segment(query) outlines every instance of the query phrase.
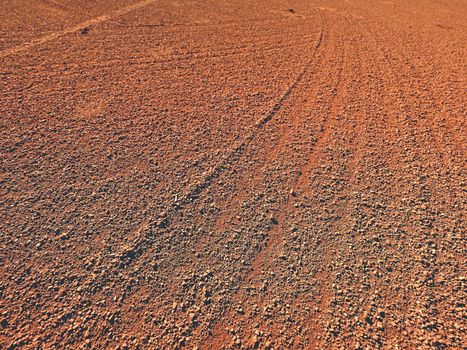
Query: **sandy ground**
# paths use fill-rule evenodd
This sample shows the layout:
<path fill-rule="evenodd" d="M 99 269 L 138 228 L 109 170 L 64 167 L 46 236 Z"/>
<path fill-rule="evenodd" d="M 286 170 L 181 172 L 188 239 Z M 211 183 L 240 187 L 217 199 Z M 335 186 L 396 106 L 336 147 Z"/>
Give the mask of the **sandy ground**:
<path fill-rule="evenodd" d="M 467 5 L 466 1 L 272 0 L 172 1 L 142 0 L 8 0 L 0 2 L 0 349 L 466 349 L 466 269 L 466 79 Z"/>

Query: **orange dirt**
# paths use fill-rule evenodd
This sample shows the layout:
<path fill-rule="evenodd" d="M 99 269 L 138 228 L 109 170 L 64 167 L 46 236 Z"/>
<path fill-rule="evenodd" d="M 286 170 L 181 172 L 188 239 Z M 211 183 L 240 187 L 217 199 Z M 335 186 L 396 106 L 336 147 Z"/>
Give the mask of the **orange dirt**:
<path fill-rule="evenodd" d="M 73 1 L 69 0 L 7 0 L 0 3 L 0 175 L 1 286 L 0 291 L 0 349 L 466 349 L 466 148 L 466 79 L 467 5 L 465 1 L 274 0 L 188 1 L 134 0 Z"/>

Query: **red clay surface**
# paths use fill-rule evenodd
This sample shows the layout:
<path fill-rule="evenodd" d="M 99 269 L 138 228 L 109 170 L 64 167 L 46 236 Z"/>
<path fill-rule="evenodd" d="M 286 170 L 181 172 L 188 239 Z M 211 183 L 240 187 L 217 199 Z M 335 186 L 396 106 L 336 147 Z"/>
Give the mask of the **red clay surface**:
<path fill-rule="evenodd" d="M 145 1 L 7 0 L 0 3 L 0 240 L 1 246 L 0 345 L 2 349 L 460 349 L 466 348 L 466 124 L 466 79 L 467 5 L 464 0 L 421 1 L 317 0 Z"/>

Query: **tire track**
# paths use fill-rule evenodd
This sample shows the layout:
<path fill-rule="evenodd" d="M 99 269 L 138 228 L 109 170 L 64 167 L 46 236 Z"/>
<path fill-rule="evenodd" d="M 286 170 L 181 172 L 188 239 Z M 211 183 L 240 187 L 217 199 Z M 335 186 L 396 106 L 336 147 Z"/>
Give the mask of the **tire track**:
<path fill-rule="evenodd" d="M 346 237 L 337 233 L 347 230 L 352 221 L 352 202 L 348 200 L 357 186 L 357 176 L 363 156 L 362 151 L 367 145 L 368 120 L 365 119 L 372 114 L 363 112 L 366 108 L 359 99 L 355 90 L 358 77 L 364 76 L 362 66 L 363 61 L 353 25 L 345 15 L 339 14 L 334 18 L 339 18 L 347 23 L 338 27 L 346 59 L 341 67 L 341 72 L 351 72 L 352 76 L 348 76 L 344 81 L 340 81 L 337 86 L 345 85 L 341 88 L 337 88 L 336 101 L 331 104 L 330 112 L 322 123 L 319 136 L 312 144 L 309 161 L 302 166 L 302 175 L 297 179 L 298 189 L 302 189 L 304 198 L 314 198 L 305 204 L 309 211 L 319 213 L 325 202 L 330 208 L 334 206 L 333 198 L 338 197 L 339 204 L 333 213 L 339 218 L 335 222 L 321 223 L 303 213 L 294 214 L 292 209 L 289 219 L 300 227 L 310 225 L 316 235 L 306 236 L 302 242 L 305 247 L 314 247 L 309 250 L 303 249 L 298 260 L 299 264 L 295 271 L 301 284 L 307 286 L 293 303 L 296 309 L 303 309 L 306 304 L 313 311 L 301 322 L 309 327 L 305 338 L 313 348 L 320 348 L 324 346 L 317 335 L 325 333 L 326 328 L 321 318 L 328 313 L 337 292 L 333 283 L 335 276 L 332 268 L 335 256 L 339 256 L 346 245 Z M 323 176 L 332 182 L 336 176 L 339 180 L 338 185 L 341 191 L 333 194 L 331 198 L 323 199 L 319 178 L 323 181 Z M 329 173 L 325 170 L 317 179 L 312 173 L 320 173 L 317 162 L 321 159 L 321 170 L 327 164 L 332 164 L 333 171 Z M 308 256 L 311 250 L 315 254 L 321 252 L 322 256 L 318 259 Z M 312 286 L 319 284 L 319 290 L 317 296 Z M 325 144 L 329 145 L 326 151 L 327 157 L 323 154 Z M 339 153 L 342 149 L 346 150 L 345 156 Z M 289 241 L 284 244 L 293 245 L 293 241 Z M 331 156 L 338 152 L 337 159 Z M 335 137 L 330 137 L 333 129 Z M 311 323 L 308 317 L 312 317 Z"/>
<path fill-rule="evenodd" d="M 416 95 L 417 99 L 419 102 L 419 106 L 415 106 L 420 118 L 427 121 L 427 125 L 437 153 L 441 161 L 444 163 L 445 167 L 449 168 L 452 160 L 456 160 L 452 158 L 452 152 L 456 150 L 464 150 L 463 144 L 456 132 L 448 123 L 445 123 L 446 128 L 436 127 L 433 118 L 433 114 L 426 114 L 424 110 L 430 110 L 430 107 L 434 107 L 438 110 L 441 110 L 436 98 L 431 88 L 427 87 L 428 88 L 413 89 L 411 94 Z M 424 82 L 420 71 L 414 63 L 409 67 L 401 63 L 399 66 L 405 71 L 407 76 L 413 77 L 416 83 L 420 88 L 428 85 Z M 446 144 L 442 140 L 442 130 L 446 130 L 444 129 L 449 128 L 452 135 L 451 140 L 454 144 L 451 146 L 451 150 L 446 152 Z M 396 58 L 393 52 L 385 49 L 380 45 L 381 50 L 388 61 L 392 61 L 396 60 L 400 62 L 404 62 L 404 57 L 398 53 Z M 381 33 L 368 30 L 369 34 L 374 38 L 375 42 L 381 42 L 386 41 Z M 402 52 L 404 48 L 402 48 L 397 52 Z M 368 24 L 366 28 L 370 28 Z"/>
<path fill-rule="evenodd" d="M 131 59 L 125 58 L 111 58 L 105 57 L 100 60 L 77 63 L 57 63 L 44 65 L 43 63 L 28 65 L 20 65 L 21 69 L 27 69 L 34 72 L 38 69 L 55 69 L 60 68 L 68 70 L 74 68 L 78 69 L 89 68 L 98 68 L 119 65 L 138 65 L 157 64 L 211 58 L 222 58 L 242 53 L 253 54 L 260 52 L 272 52 L 278 49 L 299 46 L 309 45 L 309 40 L 313 37 L 310 35 L 300 36 L 300 42 L 281 44 L 267 42 L 266 37 L 261 39 L 265 42 L 257 42 L 258 38 L 243 42 L 213 50 L 212 48 L 218 47 L 218 45 L 200 47 L 191 51 L 166 55 L 162 54 L 160 59 L 148 59 L 147 51 L 138 55 L 132 55 Z M 20 67 L 13 61 L 1 74 L 12 73 L 14 69 Z M 152 53 L 148 56 L 156 56 L 157 54 Z M 36 73 L 44 73 L 40 71 Z"/>
<path fill-rule="evenodd" d="M 266 124 L 272 120 L 281 109 L 284 103 L 292 92 L 302 80 L 309 68 L 312 59 L 310 59 L 303 69 L 297 76 L 289 87 L 285 91 L 276 102 L 270 111 L 265 115 L 259 119 L 257 121 L 250 131 L 248 135 L 223 156 L 220 161 L 200 183 L 196 185 L 183 196 L 180 200 L 180 205 L 176 206 L 177 210 L 179 210 L 194 200 L 216 179 L 226 170 L 227 166 L 242 154 L 245 149 L 248 145 L 255 137 L 257 132 L 263 128 Z M 320 47 L 323 39 L 322 29 L 315 44 L 316 51 Z"/>
<path fill-rule="evenodd" d="M 248 136 L 231 148 L 231 150 L 224 155 L 219 163 L 204 177 L 202 181 L 190 189 L 186 194 L 182 196 L 167 209 L 156 216 L 149 214 L 152 210 L 148 209 L 147 219 L 140 223 L 135 231 L 130 233 L 127 240 L 132 244 L 121 246 L 115 250 L 114 256 L 121 258 L 115 260 L 110 266 L 110 270 L 119 271 L 123 265 L 126 269 L 131 265 L 135 265 L 159 242 L 163 242 L 165 238 L 172 232 L 170 228 L 174 214 L 196 201 L 202 193 L 232 165 L 244 151 L 255 137 L 257 133 L 267 125 L 281 109 L 286 100 L 302 80 L 309 68 L 307 64 L 276 102 L 269 112 L 257 121 Z M 97 273 L 89 285 L 89 289 L 102 288 L 102 281 L 107 273 L 105 271 L 103 275 Z M 323 35 L 321 31 L 315 44 L 315 50 L 319 49 L 322 43 Z"/>
<path fill-rule="evenodd" d="M 341 284 L 336 277 L 344 272 L 337 269 L 333 263 L 334 256 L 346 257 L 345 259 L 353 258 L 346 247 L 355 244 L 353 235 L 334 234 L 348 230 L 354 230 L 357 216 L 355 210 L 355 193 L 361 192 L 358 174 L 366 173 L 365 162 L 361 162 L 370 155 L 372 146 L 369 140 L 370 135 L 379 129 L 376 126 L 378 122 L 369 104 L 362 103 L 357 92 L 356 100 L 352 102 L 352 97 L 345 103 L 351 103 L 352 106 L 358 106 L 358 112 L 343 107 L 350 119 L 345 118 L 346 122 L 337 120 L 331 121 L 330 126 L 334 125 L 343 131 L 343 135 L 335 138 L 336 142 L 346 142 L 343 146 L 354 150 L 349 157 L 338 162 L 343 172 L 339 177 L 343 176 L 344 184 L 338 197 L 343 199 L 337 209 L 340 217 L 336 223 L 332 223 L 326 242 L 326 253 L 323 266 L 326 268 L 316 275 L 324 287 L 324 291 L 319 302 L 318 311 L 312 316 L 321 320 L 325 316 L 326 323 L 320 323 L 313 325 L 309 334 L 311 343 L 314 348 L 321 348 L 333 343 L 331 339 L 322 336 L 337 331 L 328 325 L 333 324 L 331 316 L 335 311 L 336 306 L 346 302 L 342 298 Z M 335 11 L 338 16 L 346 21 L 348 25 L 344 30 L 349 33 L 349 37 L 353 37 L 355 41 L 353 49 L 355 56 L 353 61 L 357 62 L 357 69 L 349 70 L 355 73 L 356 77 L 362 77 L 365 82 L 369 67 L 368 62 L 373 62 L 374 58 L 369 50 L 361 50 L 359 46 L 362 38 L 354 17 L 348 14 Z M 317 144 L 319 148 L 314 157 L 323 158 L 318 155 L 323 152 L 322 141 L 329 137 L 324 134 Z M 347 348 L 359 347 L 350 340 L 344 344 Z M 319 184 L 313 184 L 310 188 L 319 188 Z M 310 192 L 308 196 L 315 197 L 315 193 Z M 339 148 L 335 146 L 328 151 L 333 153 L 332 149 Z M 359 81 L 359 86 L 364 84 Z M 328 162 L 332 163 L 328 156 Z M 346 132 L 351 135 L 346 136 Z"/>
<path fill-rule="evenodd" d="M 148 59 L 147 55 L 137 58 L 133 58 L 129 60 L 119 59 L 108 59 L 77 64 L 56 64 L 44 66 L 45 65 L 38 65 L 27 67 L 33 72 L 40 76 L 43 72 L 36 70 L 41 69 L 62 68 L 66 67 L 66 74 L 72 76 L 83 69 L 92 69 L 99 70 L 103 68 L 116 67 L 134 66 L 163 65 L 172 63 L 175 64 L 182 62 L 187 62 L 191 63 L 199 60 L 203 61 L 209 59 L 213 60 L 226 58 L 231 56 L 244 55 L 254 55 L 259 53 L 261 55 L 273 53 L 282 49 L 293 47 L 310 45 L 307 41 L 302 43 L 298 43 L 278 45 L 272 45 L 268 47 L 262 48 L 257 45 L 254 48 L 250 47 L 235 47 L 227 49 L 219 50 L 212 52 L 208 50 L 204 51 L 195 52 L 187 54 L 180 54 L 172 55 L 166 58 L 158 59 Z M 151 68 L 152 71 L 167 71 L 173 67 L 167 65 L 160 68 Z M 12 74 L 15 70 L 10 68 L 9 70 L 5 70 L 2 74 Z M 176 67 L 179 69 L 191 69 L 191 66 L 187 67 Z M 13 92 L 7 92 L 3 95 L 13 94 Z M 75 69 L 75 71 L 70 71 L 70 69 Z"/>
<path fill-rule="evenodd" d="M 149 38 L 161 41 L 156 56 L 176 52 L 153 31 L 131 31 L 143 39 L 120 36 L 122 47 L 113 47 L 103 33 L 74 43 L 72 35 L 38 48 L 18 61 L 17 70 L 7 74 L 9 92 L 18 89 L 18 100 L 5 101 L 6 120 L 8 167 L 4 182 L 8 192 L 4 239 L 6 248 L 4 292 L 8 304 L 2 317 L 4 347 L 61 347 L 206 348 L 264 348 L 287 349 L 322 348 L 461 347 L 462 304 L 463 231 L 463 173 L 457 162 L 461 156 L 448 129 L 435 130 L 461 110 L 460 80 L 449 86 L 449 68 L 460 69 L 460 52 L 431 55 L 436 48 L 463 49 L 459 42 L 435 43 L 428 49 L 407 35 L 418 32 L 429 43 L 431 31 L 421 33 L 437 15 L 407 3 L 394 9 L 393 17 L 378 17 L 378 4 L 365 1 L 353 7 L 337 3 L 319 13 L 327 20 L 317 38 L 319 19 L 314 14 L 308 23 L 297 22 L 296 30 L 274 36 L 283 22 L 269 21 L 273 41 L 301 43 L 306 34 L 314 33 L 307 49 L 268 51 L 262 34 L 252 38 L 259 44 L 247 61 L 254 65 L 238 68 L 242 58 L 196 61 L 189 72 L 170 64 L 166 73 L 136 64 L 120 74 L 111 67 L 72 74 L 56 72 L 29 80 L 22 64 L 48 53 L 50 62 L 73 61 L 74 50 L 54 54 L 53 49 L 70 43 L 81 57 L 99 57 L 99 42 L 117 57 L 141 58 Z M 229 3 L 191 4 L 180 3 L 180 16 L 207 21 L 230 13 Z M 225 47 L 237 42 L 207 31 L 196 35 L 196 44 L 174 44 L 179 53 Z M 277 3 L 252 4 L 245 0 L 237 37 L 248 35 L 243 20 Z M 132 25 L 158 19 L 159 15 L 140 12 L 124 20 Z M 435 103 L 446 97 L 448 115 L 437 118 Z M 430 67 L 446 63 L 441 80 L 431 76 Z M 411 93 L 423 83 L 445 82 L 429 91 Z M 300 0 L 289 13 L 310 9 L 314 5 Z M 47 91 L 63 84 L 63 94 L 46 97 Z M 439 153 L 446 150 L 445 158 L 456 157 L 446 170 Z M 167 33 L 172 39 L 192 36 L 189 26 L 186 33 Z M 403 14 L 406 7 L 419 11 L 420 19 Z M 409 42 L 405 61 L 397 56 L 406 45 L 396 37 Z M 117 151 L 115 161 L 106 162 L 106 149 Z M 203 89 L 184 90 L 186 85 L 200 82 Z M 95 123 L 90 114 L 112 114 Z M 84 92 L 73 95 L 69 87 L 75 85 Z M 418 113 L 435 112 L 433 121 Z M 417 24 L 413 31 L 396 30 Z M 63 114 L 43 114 L 50 108 Z M 168 114 L 163 103 L 175 106 Z M 354 15 L 369 10 L 368 18 Z M 120 30 L 109 24 L 110 34 Z M 115 103 L 107 101 L 120 92 Z M 228 121 L 239 122 L 229 130 Z M 50 64 L 38 68 L 47 72 Z M 416 62 L 420 71 L 410 69 Z"/>
<path fill-rule="evenodd" d="M 340 166 L 342 173 L 343 185 L 342 192 L 339 192 L 339 197 L 350 198 L 357 185 L 356 179 L 358 174 L 362 157 L 362 151 L 367 144 L 368 121 L 364 119 L 369 113 L 361 112 L 365 107 L 355 95 L 355 78 L 364 76 L 363 71 L 363 61 L 353 25 L 345 15 L 340 14 L 335 18 L 340 18 L 346 22 L 346 26 L 341 26 L 342 45 L 347 46 L 344 52 L 347 58 L 342 67 L 343 72 L 352 72 L 354 79 L 347 78 L 347 90 L 343 93 L 337 88 L 340 98 L 334 97 L 340 102 L 331 104 L 331 112 L 322 125 L 319 138 L 313 143 L 308 162 L 302 167 L 302 176 L 297 179 L 298 187 L 306 190 L 303 195 L 312 198 L 319 197 L 319 184 L 311 184 L 311 168 L 316 169 L 318 160 L 323 151 L 325 142 L 337 142 L 331 149 L 339 149 L 343 146 L 350 154 L 342 159 Z M 311 292 L 305 292 L 294 304 L 298 308 L 308 305 L 315 310 L 312 315 L 314 322 L 302 321 L 310 326 L 306 336 L 313 348 L 320 348 L 324 346 L 317 335 L 325 333 L 325 327 L 321 320 L 328 310 L 336 294 L 336 288 L 333 283 L 335 277 L 331 272 L 334 257 L 339 255 L 346 243 L 345 238 L 335 233 L 346 229 L 347 225 L 352 222 L 352 202 L 342 199 L 337 211 L 340 218 L 336 223 L 331 223 L 327 233 L 319 235 L 323 242 L 317 244 L 316 250 L 321 249 L 323 255 L 319 262 L 319 268 L 317 272 L 313 270 L 317 264 L 309 261 L 308 252 L 302 251 L 299 261 L 305 261 L 299 268 L 297 274 L 302 273 L 303 277 L 311 286 L 318 281 L 320 288 L 319 299 Z M 343 133 L 329 140 L 330 133 L 334 127 Z M 306 237 L 306 246 L 313 246 L 313 238 Z M 358 106 L 359 113 L 348 106 Z M 313 202 L 308 205 L 313 208 Z M 338 117 L 342 113 L 345 117 Z M 333 171 L 332 176 L 336 176 Z M 308 266 L 308 271 L 304 268 Z"/>
<path fill-rule="evenodd" d="M 285 229 L 285 219 L 288 215 L 291 208 L 291 203 L 292 197 L 296 196 L 296 192 L 300 193 L 300 189 L 302 186 L 298 185 L 304 173 L 304 169 L 302 166 L 298 174 L 291 184 L 294 194 L 288 194 L 286 201 L 285 209 L 281 209 L 278 220 L 281 223 L 276 230 L 276 236 L 273 231 L 269 237 L 272 237 L 268 243 L 268 247 L 260 253 L 253 264 L 256 272 L 260 268 L 257 266 L 260 261 L 272 251 L 280 251 L 280 248 L 274 246 L 282 241 L 282 233 Z M 326 126 L 329 122 L 329 116 L 334 114 L 336 109 L 335 102 L 341 83 L 342 74 L 344 62 L 343 62 L 345 53 L 342 48 L 340 56 L 342 60 L 339 64 L 336 76 L 337 76 L 337 80 L 332 90 L 334 92 L 329 100 L 330 109 L 331 109 L 330 113 L 325 115 L 318 128 L 317 133 L 310 142 L 307 141 L 312 154 L 315 149 L 315 146 L 318 140 L 322 139 L 324 132 L 327 128 Z M 323 57 L 323 63 L 326 64 L 326 60 L 330 57 Z M 329 41 L 336 40 L 333 38 L 328 38 Z M 341 45 L 344 43 L 341 40 Z M 255 273 L 251 274 L 255 276 Z"/>
<path fill-rule="evenodd" d="M 290 141 L 290 136 L 293 131 L 295 131 L 303 124 L 304 120 L 300 119 L 300 113 L 293 113 L 292 117 L 288 119 L 286 124 L 280 126 L 280 128 L 277 132 L 280 136 L 277 142 L 268 146 L 268 150 L 264 152 L 264 161 L 261 161 L 259 166 L 255 166 L 248 172 L 251 174 L 256 174 L 252 179 L 248 181 L 248 185 L 242 186 L 235 191 L 234 197 L 228 200 L 228 203 L 233 203 L 235 205 L 254 188 L 262 181 L 261 175 L 268 166 L 277 158 L 279 153 Z M 307 74 L 314 75 L 319 75 L 318 71 L 323 58 L 318 49 L 322 48 L 323 46 L 324 37 L 326 36 L 324 28 L 326 27 L 325 21 L 323 16 L 320 12 L 322 24 L 322 29 L 319 35 L 319 39 L 312 54 L 312 58 L 308 64 L 309 68 Z M 228 216 L 221 215 L 217 221 L 216 227 L 220 228 L 224 226 L 225 222 L 229 219 Z M 311 110 L 315 107 L 316 99 L 313 99 L 311 102 L 307 103 L 307 109 Z M 312 87 L 310 95 L 314 96 L 321 85 L 316 84 L 316 87 Z M 232 212 L 231 208 L 224 208 L 223 211 Z M 240 183 L 244 182 L 242 177 L 235 182 Z M 292 104 L 291 109 L 295 108 Z M 307 81 L 312 80 L 309 77 Z M 305 117 L 306 119 L 309 115 Z"/>
<path fill-rule="evenodd" d="M 265 271 L 272 271 L 277 270 L 272 265 L 278 263 L 267 257 L 273 252 L 280 253 L 284 244 L 282 233 L 287 230 L 286 226 L 291 223 L 289 219 L 294 211 L 292 198 L 296 195 L 289 194 L 283 207 L 279 211 L 278 218 L 279 226 L 270 232 L 267 246 L 259 252 L 252 264 L 253 269 L 244 279 L 239 289 L 242 290 L 242 286 L 249 285 L 254 286 L 253 280 L 258 278 L 260 268 Z M 329 101 L 330 109 L 330 113 L 326 115 L 318 129 L 318 134 L 323 134 L 324 130 L 329 120 L 328 115 L 335 116 L 337 107 L 335 102 L 345 100 L 341 94 L 339 87 L 344 83 L 342 80 L 343 67 L 345 66 L 344 57 L 349 54 L 344 48 L 344 40 L 337 41 L 332 35 L 329 40 L 336 43 L 340 42 L 342 59 L 337 69 L 337 80 L 334 86 L 331 90 L 335 91 Z M 233 304 L 242 302 L 241 290 L 232 297 Z M 235 317 L 235 311 L 231 309 L 223 319 L 227 319 L 230 317 Z M 207 340 L 207 348 L 212 343 L 216 343 L 216 338 Z M 316 105 L 320 91 L 315 91 L 317 95 L 312 105 Z M 322 62 L 326 64 L 326 60 L 330 60 L 331 55 L 326 55 Z M 292 181 L 292 188 L 296 189 L 296 185 L 298 178 Z M 306 120 L 311 117 L 308 115 L 304 120 L 300 120 L 302 124 L 306 124 Z M 321 72 L 320 77 L 327 77 L 325 73 Z M 317 90 L 321 90 L 321 84 L 318 84 Z M 350 91 L 346 91 L 343 95 L 348 95 Z M 220 329 L 215 334 L 222 334 Z M 299 127 L 300 123 L 293 126 Z M 323 38 L 326 39 L 327 35 L 326 33 Z M 313 146 L 310 151 L 313 152 Z"/>
<path fill-rule="evenodd" d="M 79 31 L 90 26 L 98 24 L 112 19 L 123 15 L 136 10 L 143 8 L 156 2 L 158 0 L 145 0 L 129 6 L 124 7 L 111 13 L 102 15 L 57 32 L 33 40 L 2 51 L 0 53 L 0 58 L 9 56 L 17 54 L 56 39 L 71 33 Z"/>
<path fill-rule="evenodd" d="M 148 214 L 147 219 L 140 223 L 134 231 L 130 233 L 128 237 L 133 241 L 133 244 L 120 247 L 114 255 L 123 257 L 120 261 L 116 261 L 112 268 L 118 268 L 123 265 L 127 267 L 131 264 L 135 264 L 137 260 L 143 257 L 147 251 L 151 249 L 155 243 L 156 234 L 163 235 L 170 232 L 170 227 L 172 224 L 172 217 L 187 206 L 195 202 L 205 190 L 209 188 L 229 167 L 236 162 L 248 146 L 255 138 L 258 132 L 264 128 L 276 115 L 281 109 L 287 99 L 300 83 L 308 71 L 314 56 L 312 56 L 307 63 L 267 113 L 257 120 L 246 137 L 239 141 L 231 147 L 229 151 L 224 154 L 215 166 L 205 175 L 201 181 L 194 185 L 183 194 L 167 208 L 155 216 Z M 323 29 L 322 26 L 320 32 L 314 45 L 315 53 L 321 46 L 323 39 Z M 103 278 L 98 274 L 94 279 L 96 283 Z M 154 209 L 148 208 L 146 212 L 150 213 Z M 129 255 L 131 251 L 131 258 L 127 258 Z"/>
<path fill-rule="evenodd" d="M 425 176 L 422 163 L 424 158 L 422 148 L 423 141 L 419 140 L 417 133 L 418 126 L 416 121 L 412 121 L 403 117 L 399 118 L 385 118 L 380 121 L 374 119 L 372 123 L 376 126 L 369 134 L 375 138 L 375 144 L 382 149 L 387 148 L 388 141 L 394 137 L 383 130 L 387 129 L 396 136 L 401 129 L 404 139 L 407 144 L 417 155 L 412 159 L 407 159 L 407 155 L 402 154 L 398 164 L 412 164 L 415 162 L 417 168 L 414 174 L 407 175 L 410 178 L 409 183 L 418 183 L 417 178 L 421 178 L 420 186 L 414 189 L 415 193 L 409 194 L 414 197 L 416 203 L 416 198 L 431 197 L 430 193 L 427 189 L 427 183 L 423 178 Z M 359 22 L 354 25 L 361 28 L 361 32 L 366 34 L 367 39 L 366 42 L 371 42 L 375 52 L 374 59 L 367 58 L 365 62 L 376 62 L 376 68 L 372 68 L 376 72 L 380 72 L 391 66 L 388 62 L 388 58 L 381 50 L 381 44 L 369 33 L 367 24 L 363 24 Z M 402 110 L 409 109 L 409 104 L 400 95 L 386 97 L 385 93 L 379 92 L 379 96 L 375 95 L 378 100 L 382 95 L 385 102 L 372 101 L 376 105 L 388 106 L 397 105 Z M 380 344 L 385 344 L 389 337 L 395 338 L 400 337 L 403 329 L 398 329 L 391 324 L 388 328 L 387 333 L 382 333 L 378 335 Z M 389 68 L 390 73 L 384 75 L 381 86 L 399 86 L 397 79 L 398 72 Z M 367 246 L 368 237 L 358 237 L 354 244 L 359 248 L 358 254 L 365 257 L 365 252 L 370 256 L 376 252 L 372 251 L 370 255 L 365 249 L 375 249 Z M 343 307 L 335 309 L 330 321 L 331 325 L 342 314 L 349 311 Z M 399 188 L 400 184 L 394 182 L 393 198 L 397 198 L 404 192 L 403 189 Z M 388 179 L 373 179 L 374 183 L 384 188 Z M 389 246 L 398 244 L 391 241 L 391 235 L 383 237 L 383 241 Z M 410 294 L 403 296 L 407 302 L 401 309 L 407 309 L 411 298 Z M 335 336 L 331 331 L 326 334 L 328 342 L 332 342 Z M 385 288 L 384 284 L 376 279 L 371 281 L 378 287 Z M 371 300 L 365 295 L 363 305 L 371 303 Z M 399 252 L 395 251 L 388 253 L 388 255 L 397 256 Z M 394 297 L 389 294 L 382 299 L 390 299 Z M 346 343 L 346 347 L 351 347 L 352 342 Z M 413 283 L 413 281 L 405 281 L 405 283 Z M 414 231 L 418 230 L 414 224 Z M 391 278 L 396 278 L 394 273 Z M 409 315 L 404 314 L 404 319 Z M 348 254 L 344 250 L 342 254 Z M 350 321 L 351 327 L 355 327 Z M 350 284 L 355 283 L 355 281 L 351 281 Z M 406 147 L 403 152 L 407 152 Z M 337 301 L 337 306 L 341 303 Z M 384 221 L 383 217 L 379 220 Z M 430 298 L 435 295 L 431 294 Z M 370 149 L 370 145 L 366 148 Z M 369 175 L 368 179 L 372 179 Z M 348 258 L 353 259 L 349 255 Z M 404 278 L 403 274 L 400 278 Z M 395 316 L 393 320 L 397 319 Z M 383 133 L 378 137 L 381 132 Z"/>

